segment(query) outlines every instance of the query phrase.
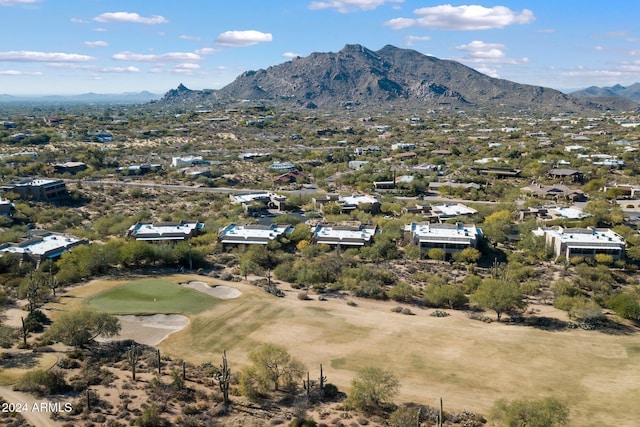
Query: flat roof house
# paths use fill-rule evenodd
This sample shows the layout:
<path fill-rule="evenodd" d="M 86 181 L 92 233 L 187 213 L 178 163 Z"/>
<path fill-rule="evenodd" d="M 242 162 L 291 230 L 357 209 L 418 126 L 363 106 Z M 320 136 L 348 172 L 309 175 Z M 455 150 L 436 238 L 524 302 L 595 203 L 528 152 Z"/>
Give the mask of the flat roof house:
<path fill-rule="evenodd" d="M 437 216 L 440 221 L 453 218 L 460 216 L 465 216 L 474 215 L 478 211 L 465 205 L 460 203 L 454 204 L 448 204 L 444 203 L 446 204 L 434 205 L 431 206 L 431 214 Z"/>
<path fill-rule="evenodd" d="M 263 192 L 259 193 L 235 194 L 230 195 L 231 202 L 235 204 L 241 204 L 246 212 L 249 212 L 254 204 L 262 204 L 264 208 L 271 208 L 281 210 L 283 209 L 286 201 L 286 196 L 284 196 L 269 192 Z"/>
<path fill-rule="evenodd" d="M 437 248 L 443 249 L 448 254 L 455 253 L 467 248 L 477 248 L 479 242 L 482 236 L 482 231 L 474 225 L 461 223 L 453 224 L 412 223 L 405 226 L 405 234 L 413 244 L 419 246 L 421 249 L 426 250 Z"/>
<path fill-rule="evenodd" d="M 593 257 L 598 254 L 606 254 L 610 255 L 615 259 L 621 259 L 624 255 L 626 243 L 623 237 L 609 229 L 583 228 L 573 228 L 553 227 L 551 228 L 539 228 L 533 231 L 534 234 L 545 237 L 546 245 L 553 248 L 556 257 L 564 257 L 567 261 L 574 257 Z"/>
<path fill-rule="evenodd" d="M 288 224 L 273 224 L 269 225 L 249 224 L 243 225 L 231 224 L 220 230 L 217 240 L 223 244 L 236 245 L 241 244 L 250 245 L 252 244 L 265 245 L 272 241 L 276 240 L 292 232 L 294 228 Z"/>
<path fill-rule="evenodd" d="M 186 156 L 184 157 L 172 157 L 171 167 L 186 167 L 205 164 L 208 164 L 208 162 L 204 160 L 202 156 Z"/>
<path fill-rule="evenodd" d="M 127 232 L 127 238 L 132 238 L 139 241 L 161 242 L 162 241 L 179 241 L 188 240 L 198 234 L 199 230 L 203 228 L 204 224 L 197 222 L 190 222 L 168 223 L 137 223 L 131 226 Z"/>
<path fill-rule="evenodd" d="M 9 200 L 5 199 L 0 199 L 0 216 L 11 217 L 15 212 L 15 207 L 14 203 Z"/>
<path fill-rule="evenodd" d="M 68 194 L 64 180 L 42 179 L 28 179 L 24 180 L 5 184 L 0 188 L 4 193 L 13 192 L 19 194 L 21 198 L 38 200 L 43 201 L 55 200 L 66 197 Z"/>
<path fill-rule="evenodd" d="M 28 261 L 38 265 L 45 259 L 54 259 L 59 257 L 64 253 L 79 245 L 87 244 L 86 240 L 71 236 L 62 234 L 47 232 L 35 232 L 35 234 L 16 243 L 6 243 L 0 246 L 0 252 L 5 253 L 10 253 L 21 262 Z"/>
<path fill-rule="evenodd" d="M 312 228 L 312 242 L 318 244 L 324 244 L 332 246 L 363 246 L 369 244 L 372 240 L 377 231 L 377 225 L 373 224 L 365 224 L 357 226 L 351 225 L 339 225 L 324 223 Z"/>

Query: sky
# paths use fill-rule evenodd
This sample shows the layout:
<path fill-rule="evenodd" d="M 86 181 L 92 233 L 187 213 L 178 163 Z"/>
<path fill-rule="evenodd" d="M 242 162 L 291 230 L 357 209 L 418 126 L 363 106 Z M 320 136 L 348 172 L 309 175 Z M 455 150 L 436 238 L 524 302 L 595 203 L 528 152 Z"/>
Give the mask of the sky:
<path fill-rule="evenodd" d="M 388 44 L 444 59 L 455 60 L 488 75 L 521 83 L 549 87 L 567 92 L 591 86 L 629 85 L 640 81 L 640 1 L 634 0 L 585 1 L 577 0 L 482 1 L 458 2 L 414 0 L 0 0 L 0 94 L 21 95 L 67 95 L 89 93 L 118 93 L 146 91 L 161 94 L 182 84 L 191 89 L 218 89 L 231 82 L 244 71 L 262 69 L 317 52 L 337 52 L 347 44 L 359 44 L 377 51 Z"/>

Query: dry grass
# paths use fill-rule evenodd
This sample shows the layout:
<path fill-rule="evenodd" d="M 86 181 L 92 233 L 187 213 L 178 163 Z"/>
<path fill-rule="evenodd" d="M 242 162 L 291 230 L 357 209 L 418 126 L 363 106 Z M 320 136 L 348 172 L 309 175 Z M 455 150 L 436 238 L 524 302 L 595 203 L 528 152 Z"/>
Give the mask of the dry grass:
<path fill-rule="evenodd" d="M 164 353 L 196 363 L 207 361 L 218 363 L 222 351 L 226 349 L 233 369 L 238 370 L 246 361 L 246 353 L 262 342 L 282 344 L 311 370 L 312 376 L 317 376 L 318 364 L 323 364 L 329 381 L 346 391 L 357 367 L 375 365 L 390 369 L 399 377 L 402 386 L 399 400 L 435 405 L 442 396 L 446 409 L 459 411 L 465 409 L 485 414 L 497 399 L 556 397 L 565 400 L 571 409 L 572 426 L 634 425 L 640 417 L 640 409 L 636 403 L 640 381 L 640 348 L 636 334 L 607 334 L 595 331 L 569 330 L 552 332 L 528 327 L 470 320 L 464 313 L 456 312 L 445 318 L 428 317 L 429 310 L 413 309 L 415 316 L 406 316 L 389 311 L 398 304 L 357 299 L 357 306 L 351 306 L 343 299 L 300 301 L 292 290 L 284 298 L 276 298 L 246 283 L 233 283 L 243 294 L 237 299 L 221 301 L 210 310 L 189 316 L 192 323 L 184 330 L 173 334 L 159 345 Z M 85 298 L 115 286 L 115 281 L 96 281 L 68 292 L 74 298 L 62 298 L 58 310 L 80 305 Z M 175 281 L 203 280 L 197 276 L 181 275 L 164 278 Z M 546 315 L 564 316 L 547 306 L 541 306 Z"/>

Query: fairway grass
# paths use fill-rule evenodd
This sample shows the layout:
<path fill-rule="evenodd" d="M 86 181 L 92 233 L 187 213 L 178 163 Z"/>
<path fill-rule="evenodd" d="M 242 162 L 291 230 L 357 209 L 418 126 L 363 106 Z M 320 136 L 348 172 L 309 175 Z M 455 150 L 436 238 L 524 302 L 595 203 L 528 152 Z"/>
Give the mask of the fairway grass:
<path fill-rule="evenodd" d="M 101 293 L 88 299 L 87 306 L 100 311 L 113 314 L 190 314 L 197 313 L 210 308 L 216 303 L 216 299 L 208 295 L 179 285 L 169 280 L 157 279 L 143 279 L 127 283 L 115 288 Z"/>
<path fill-rule="evenodd" d="M 558 397 L 570 407 L 571 426 L 636 426 L 640 416 L 640 344 L 638 332 L 617 335 L 594 331 L 574 330 L 550 331 L 495 322 L 487 323 L 469 319 L 464 312 L 447 310 L 451 315 L 445 318 L 428 316 L 431 311 L 413 307 L 414 317 L 391 312 L 397 303 L 356 299 L 357 306 L 348 305 L 346 299 L 328 297 L 326 301 L 319 301 L 315 295 L 308 301 L 298 300 L 296 292 L 286 292 L 285 298 L 277 298 L 254 286 L 242 282 L 231 285 L 243 293 L 237 299 L 219 300 L 207 308 L 189 314 L 190 325 L 172 334 L 158 345 L 163 353 L 198 365 L 204 362 L 219 364 L 222 352 L 226 350 L 232 370 L 236 372 L 248 364 L 247 354 L 263 342 L 282 345 L 308 368 L 313 379 L 319 374 L 319 365 L 323 364 L 327 381 L 347 392 L 357 369 L 364 366 L 376 366 L 391 370 L 399 379 L 401 386 L 396 402 L 413 402 L 435 406 L 443 399 L 446 411 L 469 410 L 487 415 L 497 399 L 537 399 L 545 397 Z M 73 289 L 57 308 L 62 311 L 105 295 L 121 286 L 103 281 Z M 180 283 L 203 278 L 185 275 L 165 277 L 162 281 Z M 173 300 L 165 303 L 167 312 L 178 313 Z M 539 306 L 547 313 L 563 316 L 550 306 Z M 229 285 L 207 278 L 209 284 Z M 207 295 L 197 294 L 197 300 Z"/>

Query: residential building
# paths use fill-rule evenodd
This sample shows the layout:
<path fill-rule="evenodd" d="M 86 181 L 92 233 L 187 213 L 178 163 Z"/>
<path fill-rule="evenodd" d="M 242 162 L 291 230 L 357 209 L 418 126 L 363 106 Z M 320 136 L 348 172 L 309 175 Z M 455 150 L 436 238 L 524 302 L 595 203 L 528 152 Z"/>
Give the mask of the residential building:
<path fill-rule="evenodd" d="M 7 193 L 11 192 L 19 194 L 21 198 L 43 201 L 48 201 L 60 199 L 66 197 L 68 194 L 64 180 L 42 179 L 27 179 L 20 181 L 12 182 L 5 184 L 0 187 L 0 191 Z"/>
<path fill-rule="evenodd" d="M 269 169 L 276 171 L 285 172 L 294 170 L 296 168 L 294 164 L 290 162 L 275 162 L 269 166 Z"/>
<path fill-rule="evenodd" d="M 46 259 L 54 259 L 59 257 L 64 253 L 79 245 L 88 244 L 86 240 L 63 234 L 54 233 L 43 231 L 35 231 L 28 237 L 16 243 L 6 243 L 0 246 L 0 252 L 5 253 L 10 253 L 21 262 L 29 261 L 37 265 Z"/>
<path fill-rule="evenodd" d="M 158 223 L 140 223 L 138 222 L 130 227 L 127 232 L 127 238 L 131 238 L 140 241 L 158 242 L 167 241 L 181 241 L 188 240 L 198 234 L 199 230 L 205 226 L 201 222 Z"/>
<path fill-rule="evenodd" d="M 546 245 L 553 249 L 555 256 L 569 260 L 574 257 L 587 257 L 591 258 L 598 254 L 604 254 L 611 255 L 615 260 L 623 258 L 625 249 L 625 241 L 623 237 L 609 229 L 585 228 L 572 228 L 554 227 L 552 228 L 539 228 L 533 231 L 537 236 L 544 237 Z"/>
<path fill-rule="evenodd" d="M 312 237 L 311 242 L 319 244 L 323 244 L 342 247 L 347 246 L 363 246 L 371 243 L 373 238 L 377 231 L 377 225 L 373 224 L 359 225 L 339 225 L 323 223 L 312 228 Z"/>
<path fill-rule="evenodd" d="M 6 199 L 0 199 L 0 216 L 9 217 L 13 216 L 15 212 L 15 207 L 14 203 Z"/>
<path fill-rule="evenodd" d="M 545 185 L 537 183 L 531 183 L 533 184 L 523 187 L 521 190 L 529 195 L 542 198 L 564 199 L 574 201 L 583 201 L 586 197 L 583 191 L 578 189 L 573 189 L 563 184 L 549 185 Z"/>
<path fill-rule="evenodd" d="M 560 168 L 554 168 L 549 171 L 548 175 L 552 178 L 560 179 L 569 180 L 573 182 L 579 182 L 579 183 L 584 181 L 584 174 L 577 170 L 572 169 Z"/>
<path fill-rule="evenodd" d="M 157 172 L 162 169 L 162 165 L 158 164 L 143 164 L 139 165 L 133 165 L 122 167 L 117 168 L 116 171 L 125 175 L 143 175 L 152 172 Z"/>
<path fill-rule="evenodd" d="M 573 220 L 579 220 L 589 216 L 589 214 L 585 213 L 580 209 L 573 207 L 558 207 L 552 206 L 550 207 L 531 207 L 524 209 L 518 211 L 520 221 L 524 221 L 529 217 L 533 216 L 542 221 L 551 221 L 560 219 Z"/>
<path fill-rule="evenodd" d="M 448 181 L 446 182 L 431 182 L 427 185 L 430 191 L 436 191 L 441 193 L 445 192 L 446 193 L 449 189 L 454 188 L 461 188 L 469 190 L 473 189 L 477 190 L 482 189 L 480 185 L 476 183 L 461 183 Z"/>
<path fill-rule="evenodd" d="M 448 254 L 452 254 L 463 250 L 467 248 L 477 248 L 478 244 L 482 237 L 482 231 L 474 225 L 460 223 L 452 224 L 412 223 L 405 226 L 405 234 L 413 244 L 418 246 L 422 249 L 427 251 L 434 248 L 442 249 Z"/>
<path fill-rule="evenodd" d="M 63 174 L 64 173 L 68 173 L 72 175 L 87 169 L 87 165 L 83 162 L 73 161 L 63 163 L 55 164 L 54 169 L 55 173 Z"/>
<path fill-rule="evenodd" d="M 475 171 L 478 174 L 493 176 L 498 178 L 515 177 L 519 177 L 521 170 L 517 169 L 502 167 L 472 167 L 471 169 Z"/>
<path fill-rule="evenodd" d="M 208 164 L 208 162 L 204 160 L 202 156 L 186 156 L 184 157 L 172 157 L 171 167 L 188 167 L 197 165 Z"/>
<path fill-rule="evenodd" d="M 218 237 L 218 241 L 224 244 L 236 245 L 241 244 L 250 245 L 254 244 L 265 245 L 282 237 L 292 232 L 294 227 L 288 224 L 275 224 L 267 225 L 251 224 L 243 225 L 231 224 L 220 230 Z"/>
<path fill-rule="evenodd" d="M 274 209 L 281 210 L 285 207 L 286 197 L 270 192 L 264 192 L 260 193 L 236 194 L 230 194 L 231 202 L 235 204 L 241 204 L 247 213 L 254 210 L 269 209 Z"/>
<path fill-rule="evenodd" d="M 445 204 L 438 205 L 432 205 L 431 208 L 432 215 L 438 217 L 440 221 L 449 219 L 461 216 L 469 216 L 478 212 L 476 210 L 460 203 L 454 204 Z"/>

